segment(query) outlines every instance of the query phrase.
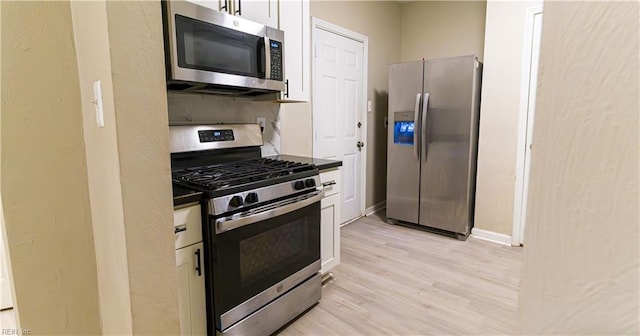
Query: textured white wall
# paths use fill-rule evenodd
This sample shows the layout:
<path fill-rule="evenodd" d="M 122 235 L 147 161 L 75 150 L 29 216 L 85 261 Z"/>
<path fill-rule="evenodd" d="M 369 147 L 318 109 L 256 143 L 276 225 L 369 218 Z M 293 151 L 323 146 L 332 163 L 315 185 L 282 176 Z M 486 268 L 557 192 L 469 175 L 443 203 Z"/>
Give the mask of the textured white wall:
<path fill-rule="evenodd" d="M 1 48 L 2 168 L 2 197 L 16 298 L 21 327 L 30 329 L 33 334 L 101 334 L 98 290 L 89 198 L 77 65 L 73 41 L 73 29 L 69 2 L 2 1 Z"/>
<path fill-rule="evenodd" d="M 175 264 L 175 236 L 173 232 L 173 210 L 168 131 L 166 81 L 164 67 L 164 52 L 161 7 L 157 1 L 106 1 L 111 60 L 115 115 L 122 195 L 122 206 L 124 214 L 133 335 L 179 334 L 179 325 L 176 269 Z"/>
<path fill-rule="evenodd" d="M 640 4 L 636 2 L 564 2 L 546 1 L 544 15 L 539 84 L 533 141 L 531 176 L 520 305 L 520 317 L 523 334 L 636 334 L 640 333 L 639 289 L 640 285 L 639 214 L 639 112 L 640 108 L 639 91 Z"/>
<path fill-rule="evenodd" d="M 120 166 L 117 139 L 107 21 L 106 1 L 70 1 L 81 94 L 83 122 L 83 132 L 88 173 L 92 223 L 97 267 L 100 308 L 102 330 L 104 334 L 132 334 L 132 325 L 126 243 L 120 174 Z M 96 121 L 93 88 L 94 80 L 101 80 L 105 128 L 98 128 Z"/>
<path fill-rule="evenodd" d="M 413 61 L 427 58 L 447 57 L 474 54 L 482 61 L 483 57 L 486 11 L 486 1 L 416 1 L 403 5 L 402 14 L 401 61 Z"/>

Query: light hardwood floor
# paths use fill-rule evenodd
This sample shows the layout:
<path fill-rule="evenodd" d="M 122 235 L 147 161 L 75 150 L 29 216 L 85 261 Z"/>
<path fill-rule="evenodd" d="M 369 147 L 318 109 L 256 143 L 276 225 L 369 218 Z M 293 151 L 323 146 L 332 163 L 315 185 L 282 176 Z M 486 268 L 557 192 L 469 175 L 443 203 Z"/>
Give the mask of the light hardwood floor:
<path fill-rule="evenodd" d="M 333 270 L 334 278 L 324 285 L 321 302 L 278 334 L 281 335 L 475 335 L 514 334 L 518 332 L 517 321 L 517 305 L 522 249 L 504 246 L 472 238 L 464 242 L 422 231 L 386 223 L 384 217 L 375 216 L 365 217 L 341 229 L 341 264 Z"/>

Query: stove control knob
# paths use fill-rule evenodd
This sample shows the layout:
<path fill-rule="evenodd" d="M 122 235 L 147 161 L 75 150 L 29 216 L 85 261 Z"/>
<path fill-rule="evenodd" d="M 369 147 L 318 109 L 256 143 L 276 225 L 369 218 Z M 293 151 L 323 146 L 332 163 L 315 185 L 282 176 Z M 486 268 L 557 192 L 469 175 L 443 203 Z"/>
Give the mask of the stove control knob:
<path fill-rule="evenodd" d="M 256 192 L 252 192 L 246 195 L 245 200 L 244 200 L 246 204 L 250 204 L 258 202 L 258 195 Z"/>
<path fill-rule="evenodd" d="M 304 181 L 300 180 L 294 183 L 294 189 L 297 190 L 301 190 L 305 189 L 305 185 Z"/>
<path fill-rule="evenodd" d="M 229 207 L 236 208 L 237 208 L 243 205 L 243 200 L 241 196 L 233 196 L 230 201 L 229 203 Z"/>
<path fill-rule="evenodd" d="M 316 185 L 315 180 L 311 178 L 312 179 L 309 179 L 305 180 L 305 186 L 308 188 L 315 187 Z"/>

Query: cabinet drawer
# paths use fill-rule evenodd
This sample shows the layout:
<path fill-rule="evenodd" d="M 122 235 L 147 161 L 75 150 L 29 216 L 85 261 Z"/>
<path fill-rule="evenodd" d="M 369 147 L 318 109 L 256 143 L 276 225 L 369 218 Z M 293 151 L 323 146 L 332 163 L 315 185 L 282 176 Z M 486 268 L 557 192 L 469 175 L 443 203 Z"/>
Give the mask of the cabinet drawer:
<path fill-rule="evenodd" d="M 340 192 L 341 184 L 341 173 L 340 169 L 333 169 L 331 170 L 324 171 L 320 173 L 320 179 L 323 186 L 323 189 L 325 193 L 325 197 L 335 194 Z"/>
<path fill-rule="evenodd" d="M 202 219 L 201 214 L 200 205 L 196 205 L 174 210 L 174 222 L 175 242 L 175 248 L 178 249 L 202 241 L 202 227 L 201 223 Z"/>

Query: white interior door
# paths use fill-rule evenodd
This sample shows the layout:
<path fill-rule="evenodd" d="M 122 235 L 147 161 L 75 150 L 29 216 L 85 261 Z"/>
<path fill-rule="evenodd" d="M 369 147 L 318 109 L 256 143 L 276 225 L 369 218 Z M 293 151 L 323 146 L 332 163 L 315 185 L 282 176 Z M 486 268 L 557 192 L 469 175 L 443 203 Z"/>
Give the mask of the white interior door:
<path fill-rule="evenodd" d="M 527 82 L 523 84 L 525 92 L 523 95 L 524 102 L 521 109 L 521 123 L 519 133 L 518 172 L 516 190 L 516 197 L 514 207 L 514 229 L 512 241 L 512 245 L 523 245 L 526 220 L 531 160 L 531 156 L 536 100 L 537 83 L 539 66 L 539 59 L 542 29 L 542 21 L 543 13 L 542 8 L 535 8 L 530 11 L 528 37 L 525 42 L 528 49 L 525 53 L 525 66 L 528 70 L 525 74 L 525 80 L 528 78 Z"/>
<path fill-rule="evenodd" d="M 341 211 L 340 222 L 344 223 L 361 216 L 363 211 L 361 190 L 362 182 L 361 168 L 363 148 L 359 147 L 358 143 L 362 141 L 363 119 L 364 56 L 364 43 L 314 26 L 313 120 L 314 139 L 313 144 L 313 157 L 341 160 L 343 164 L 342 168 Z"/>

